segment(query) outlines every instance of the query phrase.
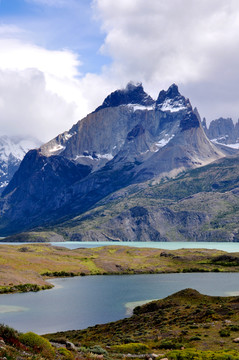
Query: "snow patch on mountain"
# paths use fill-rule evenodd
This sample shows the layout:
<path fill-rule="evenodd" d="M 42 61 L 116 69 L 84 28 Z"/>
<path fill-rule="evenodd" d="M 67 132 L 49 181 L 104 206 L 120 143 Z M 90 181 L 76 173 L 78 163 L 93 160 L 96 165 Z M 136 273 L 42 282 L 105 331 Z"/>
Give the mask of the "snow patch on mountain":
<path fill-rule="evenodd" d="M 223 145 L 228 147 L 231 148 L 235 149 L 239 149 L 239 143 L 226 144 L 222 142 L 224 141 L 221 140 L 224 140 L 226 136 L 223 137 L 214 139 L 211 139 L 211 143 L 212 142 L 215 144 Z"/>
<path fill-rule="evenodd" d="M 39 140 L 31 137 L 27 138 L 19 137 L 10 137 L 3 135 L 5 136 L 0 136 L 0 186 L 1 192 L 5 188 L 18 168 L 22 159 L 29 150 L 39 147 L 42 144 Z"/>
<path fill-rule="evenodd" d="M 166 99 L 163 103 L 159 105 L 159 109 L 162 111 L 166 111 L 175 112 L 183 110 L 186 110 L 187 108 L 184 103 L 183 100 L 176 101 L 173 99 Z"/>
<path fill-rule="evenodd" d="M 172 136 L 168 137 L 168 134 L 165 134 L 165 138 L 161 139 L 161 140 L 154 144 L 155 145 L 157 149 L 156 148 L 155 152 L 159 150 L 161 148 L 168 144 L 171 139 L 174 139 L 172 138 L 176 135 L 173 134 Z"/>
<path fill-rule="evenodd" d="M 131 110 L 136 111 L 138 110 L 143 111 L 148 110 L 148 111 L 156 109 L 155 108 L 155 104 L 148 106 L 146 106 L 138 104 L 130 104 L 126 106 L 129 107 Z"/>
<path fill-rule="evenodd" d="M 51 152 L 52 153 L 61 151 L 65 149 L 65 146 L 63 146 L 60 144 L 56 144 L 55 146 L 50 149 L 49 148 L 49 152 Z"/>
<path fill-rule="evenodd" d="M 87 152 L 85 152 L 85 153 L 81 155 L 78 155 L 73 159 L 76 160 L 80 158 L 89 158 L 91 160 L 95 160 L 97 161 L 101 159 L 105 159 L 109 161 L 113 159 L 114 156 L 110 153 L 101 154 L 95 153 L 91 154 Z"/>

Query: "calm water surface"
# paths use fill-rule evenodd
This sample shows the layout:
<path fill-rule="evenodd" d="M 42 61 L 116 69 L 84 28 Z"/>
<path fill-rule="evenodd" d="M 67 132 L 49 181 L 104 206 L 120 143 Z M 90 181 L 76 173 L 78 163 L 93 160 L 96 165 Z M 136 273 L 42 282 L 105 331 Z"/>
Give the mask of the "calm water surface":
<path fill-rule="evenodd" d="M 55 285 L 54 289 L 42 291 L 37 293 L 10 294 L 0 296 L 0 323 L 5 323 L 21 331 L 33 331 L 40 334 L 64 330 L 77 329 L 82 329 L 97 324 L 104 323 L 126 317 L 129 313 L 128 310 L 137 304 L 138 301 L 142 301 L 162 298 L 182 289 L 190 287 L 196 289 L 205 294 L 214 295 L 235 295 L 239 294 L 239 273 L 195 273 L 193 274 L 167 274 L 145 275 L 97 276 L 79 277 L 64 279 L 56 279 L 50 281 Z"/>
<path fill-rule="evenodd" d="M 70 249 L 73 249 L 81 247 L 86 248 L 91 248 L 95 247 L 111 245 L 124 246 L 130 246 L 144 248 L 148 247 L 149 248 L 155 248 L 162 249 L 175 250 L 183 248 L 193 248 L 197 249 L 199 248 L 216 249 L 225 251 L 230 252 L 239 252 L 239 242 L 231 243 L 233 242 L 68 242 L 60 243 L 54 242 L 56 243 L 51 243 L 55 246 L 64 246 Z"/>
<path fill-rule="evenodd" d="M 162 249 L 175 250 L 183 248 L 193 248 L 197 249 L 199 248 L 216 249 L 225 251 L 230 252 L 239 252 L 239 242 L 179 242 L 52 242 L 51 244 L 55 246 L 61 246 L 66 247 L 70 249 L 83 248 L 92 248 L 96 247 L 113 245 L 122 246 L 129 246 L 145 248 L 157 248 Z M 0 241 L 0 246 L 1 244 L 16 245 L 21 245 L 25 244 L 26 245 L 30 243 L 4 243 Z"/>

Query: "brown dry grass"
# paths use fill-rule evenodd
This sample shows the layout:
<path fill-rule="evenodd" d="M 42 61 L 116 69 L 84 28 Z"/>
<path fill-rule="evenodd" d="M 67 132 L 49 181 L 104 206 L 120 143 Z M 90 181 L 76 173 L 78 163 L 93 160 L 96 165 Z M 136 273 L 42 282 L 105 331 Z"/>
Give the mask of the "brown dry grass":
<path fill-rule="evenodd" d="M 0 250 L 0 287 L 29 283 L 32 284 L 44 285 L 46 277 L 59 276 L 64 272 L 65 276 L 85 274 L 85 275 L 100 274 L 124 274 L 147 273 L 160 273 L 200 271 L 238 271 L 239 265 L 234 265 L 229 263 L 225 265 L 216 265 L 211 262 L 213 258 L 219 255 L 228 253 L 216 250 L 198 249 L 184 249 L 172 251 L 168 251 L 150 248 L 137 248 L 125 246 L 111 246 L 88 249 L 76 249 L 72 250 L 62 247 L 55 247 L 48 244 L 31 244 L 14 246 L 8 245 L 1 245 Z M 239 258 L 239 254 L 232 254 L 235 256 Z M 42 275 L 48 272 L 48 276 Z"/>

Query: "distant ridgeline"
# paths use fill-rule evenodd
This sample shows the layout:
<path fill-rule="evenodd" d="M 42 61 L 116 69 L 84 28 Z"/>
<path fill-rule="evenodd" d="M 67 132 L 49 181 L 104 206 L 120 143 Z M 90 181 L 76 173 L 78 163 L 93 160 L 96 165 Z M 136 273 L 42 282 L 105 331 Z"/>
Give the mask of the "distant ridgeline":
<path fill-rule="evenodd" d="M 47 239 L 48 230 L 69 240 L 118 241 L 178 241 L 182 240 L 191 241 L 236 241 L 239 237 L 236 230 L 238 202 L 237 194 L 238 150 L 218 144 L 219 140 L 211 142 L 205 133 L 209 132 L 201 121 L 197 110 L 192 108 L 190 101 L 180 94 L 177 85 L 171 85 L 167 91 L 160 91 L 157 99 L 153 100 L 144 90 L 142 85 L 129 83 L 125 89 L 118 90 L 107 96 L 102 105 L 71 128 L 35 150 L 29 151 L 25 156 L 18 170 L 4 191 L 0 203 L 0 237 L 34 229 L 35 233 L 42 229 Z"/>
<path fill-rule="evenodd" d="M 210 140 L 215 143 L 224 144 L 232 147 L 233 148 L 239 148 L 239 120 L 235 125 L 233 122 L 231 118 L 221 118 L 211 121 L 208 128 L 207 129 L 206 119 L 204 118 L 202 122 L 203 129 Z"/>

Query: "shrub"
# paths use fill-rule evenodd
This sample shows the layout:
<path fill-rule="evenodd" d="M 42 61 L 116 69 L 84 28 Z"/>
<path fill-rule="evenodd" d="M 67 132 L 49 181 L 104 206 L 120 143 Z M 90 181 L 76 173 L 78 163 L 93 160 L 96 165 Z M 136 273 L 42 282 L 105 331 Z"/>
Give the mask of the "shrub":
<path fill-rule="evenodd" d="M 239 326 L 237 325 L 230 325 L 230 330 L 233 331 L 239 331 Z"/>
<path fill-rule="evenodd" d="M 3 338 L 5 342 L 11 344 L 16 342 L 14 341 L 19 339 L 19 333 L 17 331 L 10 327 L 6 325 L 2 324 L 0 324 L 0 337 L 2 337 Z"/>
<path fill-rule="evenodd" d="M 184 344 L 180 343 L 175 339 L 170 339 L 172 340 L 162 340 L 159 347 L 161 349 L 180 349 L 183 345 Z"/>
<path fill-rule="evenodd" d="M 149 347 L 146 345 L 142 343 L 127 343 L 129 344 L 115 345 L 111 346 L 111 349 L 116 352 L 119 353 L 129 353 L 138 354 L 143 353 L 149 350 Z"/>
<path fill-rule="evenodd" d="M 108 352 L 100 346 L 98 345 L 96 345 L 92 347 L 88 350 L 91 352 L 98 355 L 108 355 Z"/>
<path fill-rule="evenodd" d="M 168 353 L 167 354 L 167 358 L 170 360 L 212 360 L 210 359 L 217 360 L 238 360 L 239 356 L 237 351 L 208 351 L 204 351 L 189 349 L 187 350 L 174 350 Z"/>
<path fill-rule="evenodd" d="M 229 337 L 230 335 L 230 329 L 222 329 L 219 331 L 219 335 L 222 337 Z"/>
<path fill-rule="evenodd" d="M 27 332 L 29 333 L 21 334 L 19 338 L 21 342 L 25 345 L 29 347 L 34 351 L 40 353 L 47 358 L 52 359 L 54 358 L 55 354 L 55 353 L 54 349 L 48 340 L 32 332 Z"/>
<path fill-rule="evenodd" d="M 196 341 L 201 340 L 201 337 L 199 336 L 194 336 L 189 339 L 191 341 Z"/>
<path fill-rule="evenodd" d="M 70 351 L 65 348 L 61 347 L 63 348 L 59 348 L 58 350 L 59 354 L 63 355 L 64 356 L 63 359 L 66 360 L 74 360 L 74 356 L 73 355 Z"/>

